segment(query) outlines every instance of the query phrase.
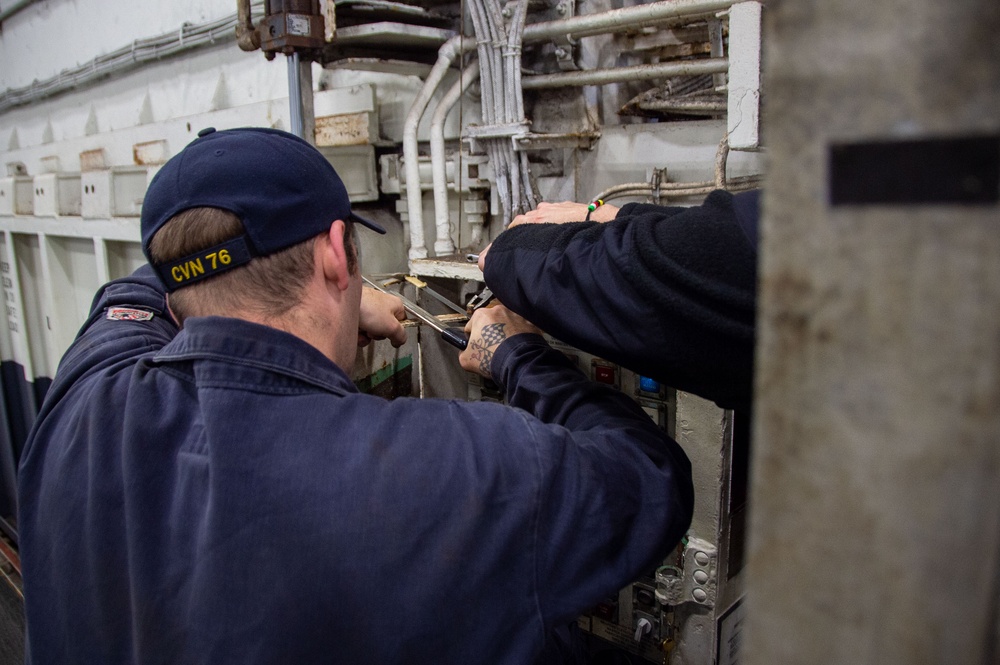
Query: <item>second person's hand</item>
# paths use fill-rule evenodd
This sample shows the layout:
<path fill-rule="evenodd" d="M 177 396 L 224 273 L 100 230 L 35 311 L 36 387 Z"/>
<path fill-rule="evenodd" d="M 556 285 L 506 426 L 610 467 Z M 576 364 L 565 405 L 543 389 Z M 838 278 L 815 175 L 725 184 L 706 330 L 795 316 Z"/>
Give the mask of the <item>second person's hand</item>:
<path fill-rule="evenodd" d="M 557 203 L 540 203 L 537 208 L 515 217 L 509 226 L 511 227 L 523 224 L 534 223 L 556 223 L 579 222 L 587 220 L 588 204 L 566 201 Z M 606 203 L 595 208 L 590 217 L 590 221 L 605 222 L 614 219 L 620 208 Z"/>

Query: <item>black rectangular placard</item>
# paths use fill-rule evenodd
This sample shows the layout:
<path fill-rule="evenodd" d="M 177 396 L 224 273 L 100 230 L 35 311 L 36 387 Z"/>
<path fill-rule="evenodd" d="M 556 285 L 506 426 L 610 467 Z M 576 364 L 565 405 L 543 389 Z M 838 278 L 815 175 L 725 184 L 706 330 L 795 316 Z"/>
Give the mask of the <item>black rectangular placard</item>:
<path fill-rule="evenodd" d="M 835 206 L 854 205 L 909 205 L 932 204 L 987 205 L 1000 203 L 1000 135 L 953 138 L 939 138 L 916 140 L 886 141 L 830 145 L 829 155 L 830 203 Z"/>

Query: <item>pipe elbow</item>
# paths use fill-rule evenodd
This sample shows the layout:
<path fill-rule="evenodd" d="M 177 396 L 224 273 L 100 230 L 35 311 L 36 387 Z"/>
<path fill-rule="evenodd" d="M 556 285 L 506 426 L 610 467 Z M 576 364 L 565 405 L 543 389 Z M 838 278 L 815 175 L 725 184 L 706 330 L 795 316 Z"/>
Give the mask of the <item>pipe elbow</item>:
<path fill-rule="evenodd" d="M 236 37 L 237 43 L 240 49 L 248 52 L 256 50 L 260 48 L 260 36 L 258 30 L 242 25 L 236 25 Z"/>
<path fill-rule="evenodd" d="M 235 30 L 237 43 L 240 49 L 246 51 L 252 51 L 260 48 L 261 42 L 259 31 L 253 25 L 250 0 L 237 0 L 237 22 Z"/>

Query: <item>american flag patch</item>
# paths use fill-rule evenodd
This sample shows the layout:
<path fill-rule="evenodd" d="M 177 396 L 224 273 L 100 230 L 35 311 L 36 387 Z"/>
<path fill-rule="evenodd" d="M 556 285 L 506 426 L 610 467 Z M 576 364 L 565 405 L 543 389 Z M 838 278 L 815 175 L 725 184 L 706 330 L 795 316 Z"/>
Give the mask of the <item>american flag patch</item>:
<path fill-rule="evenodd" d="M 142 309 L 126 307 L 108 307 L 106 317 L 108 320 L 123 321 L 146 321 L 150 320 L 154 317 L 154 313 L 150 311 Z"/>

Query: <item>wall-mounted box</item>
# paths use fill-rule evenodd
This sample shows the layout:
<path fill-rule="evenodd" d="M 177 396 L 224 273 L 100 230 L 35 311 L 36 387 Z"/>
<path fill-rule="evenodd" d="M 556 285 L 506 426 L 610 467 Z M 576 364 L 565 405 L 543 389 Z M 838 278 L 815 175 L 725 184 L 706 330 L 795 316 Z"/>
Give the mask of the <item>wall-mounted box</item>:
<path fill-rule="evenodd" d="M 320 151 L 333 166 L 344 183 L 351 201 L 357 202 L 378 200 L 379 196 L 374 145 L 358 145 L 355 146 L 319 147 Z"/>
<path fill-rule="evenodd" d="M 0 178 L 0 215 L 32 215 L 34 206 L 33 199 L 33 177 L 21 175 Z"/>
<path fill-rule="evenodd" d="M 34 181 L 34 216 L 79 216 L 81 212 L 81 175 L 77 173 L 46 173 L 35 176 Z"/>
<path fill-rule="evenodd" d="M 85 172 L 81 174 L 82 203 L 81 208 L 82 217 L 90 219 L 106 219 L 112 217 L 139 216 L 147 185 L 147 173 L 144 167 L 114 167 L 110 169 Z"/>

